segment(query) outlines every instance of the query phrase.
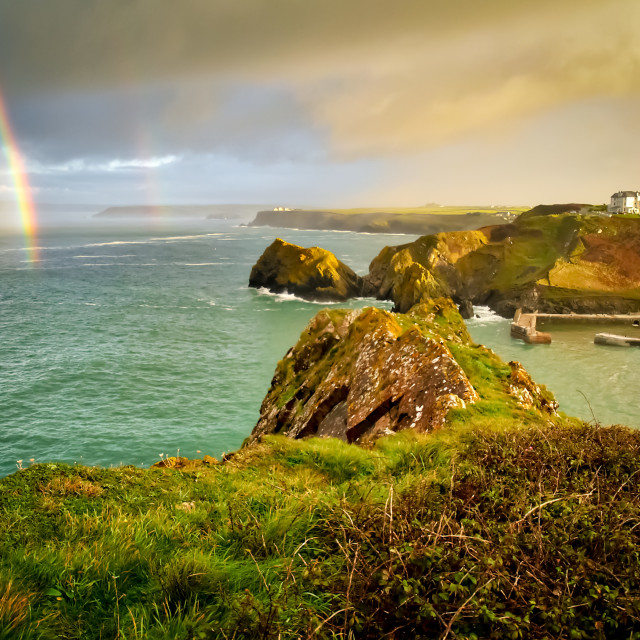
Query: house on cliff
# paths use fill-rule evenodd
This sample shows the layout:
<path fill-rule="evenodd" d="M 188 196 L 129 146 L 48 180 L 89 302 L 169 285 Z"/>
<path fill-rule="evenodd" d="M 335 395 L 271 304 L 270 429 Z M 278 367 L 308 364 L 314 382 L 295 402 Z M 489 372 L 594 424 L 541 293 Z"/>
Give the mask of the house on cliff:
<path fill-rule="evenodd" d="M 636 213 L 640 213 L 640 192 L 636 191 L 620 191 L 613 194 L 608 208 L 608 212 L 613 214 Z"/>

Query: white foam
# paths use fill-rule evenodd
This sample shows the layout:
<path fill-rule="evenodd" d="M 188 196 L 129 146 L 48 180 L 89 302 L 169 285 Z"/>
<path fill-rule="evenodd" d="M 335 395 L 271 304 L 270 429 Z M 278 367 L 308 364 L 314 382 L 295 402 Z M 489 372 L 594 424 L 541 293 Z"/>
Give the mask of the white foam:
<path fill-rule="evenodd" d="M 75 259 L 93 259 L 102 258 L 100 259 L 109 258 L 119 258 L 132 257 L 136 257 L 136 254 L 108 255 L 110 254 L 100 254 L 96 255 L 77 255 L 72 257 Z"/>
<path fill-rule="evenodd" d="M 81 246 L 84 247 L 98 247 L 107 246 L 130 245 L 135 245 L 148 244 L 152 242 L 152 240 L 140 240 L 138 241 L 115 241 L 99 243 L 90 243 Z"/>
<path fill-rule="evenodd" d="M 149 240 L 154 241 L 173 241 L 184 240 L 205 238 L 213 236 L 217 236 L 224 235 L 221 233 L 210 233 L 208 234 L 199 234 L 179 236 L 153 237 Z"/>
<path fill-rule="evenodd" d="M 480 325 L 505 322 L 507 320 L 496 313 L 487 306 L 474 306 L 474 317 L 470 319 L 466 320 L 467 324 Z"/>
<path fill-rule="evenodd" d="M 256 290 L 258 294 L 274 298 L 276 302 L 281 303 L 283 302 L 294 301 L 325 306 L 340 304 L 340 302 L 307 300 L 286 291 L 279 293 L 275 293 L 264 287 L 261 287 Z"/>
<path fill-rule="evenodd" d="M 130 267 L 145 266 L 155 267 L 159 265 L 155 262 L 149 263 L 132 263 L 124 262 L 126 263 L 116 262 L 112 262 L 110 263 L 82 263 L 81 266 L 92 267 L 101 267 L 105 266 L 109 267 L 118 266 L 125 266 Z"/>

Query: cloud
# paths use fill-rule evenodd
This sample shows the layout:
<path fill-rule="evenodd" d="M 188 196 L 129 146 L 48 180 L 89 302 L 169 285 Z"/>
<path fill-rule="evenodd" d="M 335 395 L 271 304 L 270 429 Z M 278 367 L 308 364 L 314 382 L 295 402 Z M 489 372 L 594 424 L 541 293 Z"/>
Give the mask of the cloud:
<path fill-rule="evenodd" d="M 120 159 L 113 159 L 106 162 L 98 163 L 92 163 L 82 159 L 76 159 L 57 165 L 44 165 L 36 163 L 28 167 L 29 173 L 34 174 L 63 173 L 96 172 L 96 173 L 105 172 L 113 172 L 132 169 L 155 169 L 179 162 L 181 158 L 174 155 L 168 155 L 160 157 Z"/>
<path fill-rule="evenodd" d="M 137 120 L 165 126 L 167 144 L 157 150 L 165 154 L 170 146 L 232 150 L 259 148 L 261 154 L 303 153 L 314 145 L 327 144 L 336 156 L 346 158 L 419 152 L 504 123 L 518 122 L 558 106 L 600 96 L 637 95 L 640 90 L 640 41 L 635 32 L 640 19 L 638 0 L 540 0 L 534 3 L 503 0 L 398 0 L 325 0 L 321 2 L 242 0 L 140 0 L 129 2 L 6 0 L 0 3 L 0 74 L 7 96 L 35 103 L 41 95 L 120 96 L 119 112 L 124 112 L 123 96 L 136 96 Z M 121 117 L 115 125 L 105 112 L 105 136 L 94 130 L 84 139 L 109 146 L 107 138 L 124 143 L 132 134 Z M 281 140 L 292 127 L 298 132 L 287 142 Z M 238 87 L 253 87 L 253 97 L 238 91 Z"/>
<path fill-rule="evenodd" d="M 163 197 L 188 201 L 226 198 L 289 201 L 288 193 L 298 200 L 368 202 L 373 199 L 402 202 L 493 200 L 503 194 L 507 200 L 557 198 L 602 200 L 612 188 L 631 188 L 637 153 L 632 144 L 612 146 L 611 139 L 637 139 L 640 96 L 640 3 L 636 0 L 395 0 L 324 0 L 315 3 L 302 0 L 54 0 L 0 0 L 0 90 L 36 187 L 48 195 L 69 188 L 79 200 L 131 202 L 159 196 L 143 194 L 152 178 L 164 189 Z"/>

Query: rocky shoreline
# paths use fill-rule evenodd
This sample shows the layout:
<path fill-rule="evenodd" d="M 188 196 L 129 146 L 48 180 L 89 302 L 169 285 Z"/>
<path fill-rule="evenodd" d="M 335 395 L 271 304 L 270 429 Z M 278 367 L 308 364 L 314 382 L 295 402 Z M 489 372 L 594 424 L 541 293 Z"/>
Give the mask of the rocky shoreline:
<path fill-rule="evenodd" d="M 371 278 L 359 278 L 327 252 L 278 243 L 252 278 L 253 286 L 307 285 L 306 295 L 351 296 L 349 285 L 387 291 L 399 306 L 418 300 L 406 313 L 337 309 L 319 311 L 278 365 L 255 428 L 243 447 L 218 461 L 208 455 L 198 462 L 172 456 L 146 470 L 128 466 L 107 469 L 52 463 L 30 465 L 0 480 L 0 635 L 9 638 L 347 638 L 523 637 L 591 638 L 636 637 L 640 624 L 637 558 L 640 552 L 640 431 L 584 423 L 561 414 L 551 393 L 535 383 L 518 362 L 505 363 L 489 349 L 473 343 L 452 299 L 426 295 L 442 288 L 467 287 L 465 260 L 482 270 L 484 255 L 495 256 L 490 232 L 479 235 L 435 236 L 383 251 Z M 611 239 L 617 223 L 598 234 L 588 221 L 566 248 L 574 271 L 585 274 L 595 264 L 593 234 Z M 491 262 L 494 281 L 510 283 L 527 274 L 515 260 L 506 264 Z M 625 278 L 635 277 L 628 252 Z M 557 262 L 546 273 L 553 287 Z M 612 274 L 622 266 L 600 261 Z M 606 243 L 599 242 L 600 256 L 609 255 Z"/>

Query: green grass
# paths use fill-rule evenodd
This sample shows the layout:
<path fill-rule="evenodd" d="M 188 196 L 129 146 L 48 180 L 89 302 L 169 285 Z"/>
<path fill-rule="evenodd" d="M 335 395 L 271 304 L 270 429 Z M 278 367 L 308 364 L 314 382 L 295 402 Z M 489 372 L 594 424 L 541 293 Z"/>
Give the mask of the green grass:
<path fill-rule="evenodd" d="M 640 637 L 640 487 L 639 483 L 640 433 L 628 429 L 565 424 L 525 426 L 527 421 L 502 417 L 442 429 L 429 436 L 406 432 L 379 440 L 367 450 L 334 440 L 293 441 L 275 436 L 235 453 L 226 463 L 212 466 L 194 464 L 189 472 L 172 469 L 103 469 L 55 464 L 35 465 L 0 480 L 0 638 L 191 638 L 568 637 L 575 638 Z"/>

